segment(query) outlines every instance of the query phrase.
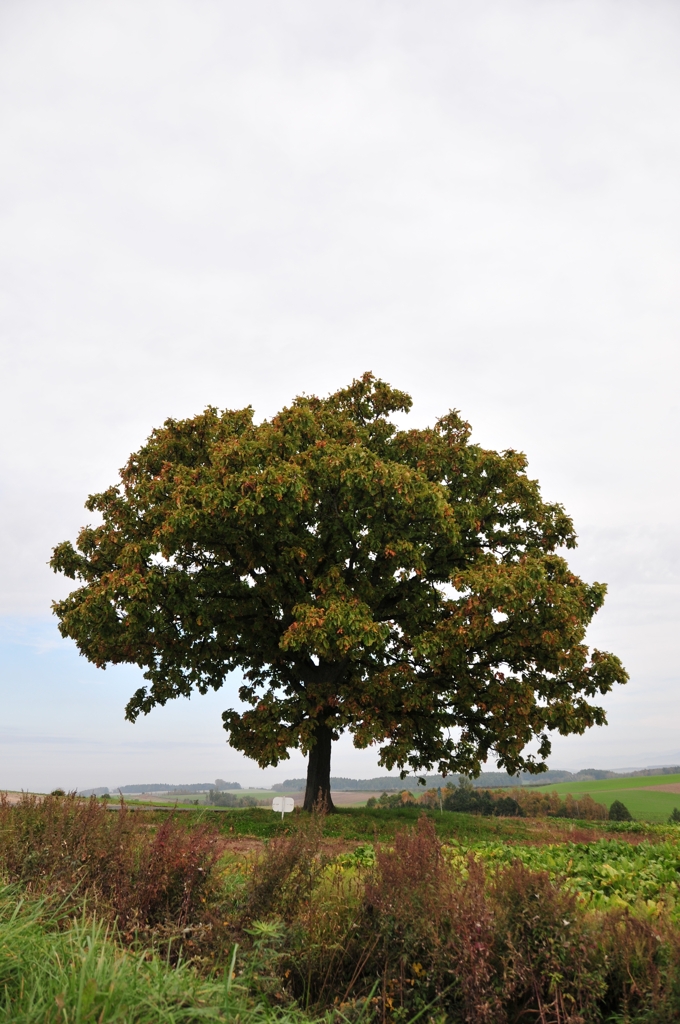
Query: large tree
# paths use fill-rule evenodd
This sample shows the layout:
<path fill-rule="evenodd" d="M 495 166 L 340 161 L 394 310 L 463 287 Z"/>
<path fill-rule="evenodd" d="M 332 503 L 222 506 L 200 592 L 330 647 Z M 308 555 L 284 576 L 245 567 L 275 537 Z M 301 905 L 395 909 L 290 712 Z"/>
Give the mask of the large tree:
<path fill-rule="evenodd" d="M 541 772 L 551 748 L 548 732 L 577 733 L 605 721 L 605 713 L 590 700 L 628 678 L 618 658 L 584 646 L 585 630 L 604 600 L 606 586 L 580 581 L 557 551 L 575 546 L 574 526 L 560 505 L 545 503 L 521 453 L 488 451 L 470 442 L 470 426 L 454 411 L 426 430 L 400 430 L 389 416 L 410 410 L 410 397 L 368 374 L 326 399 L 302 396 L 271 419 L 256 425 L 251 408 L 223 411 L 209 408 L 191 420 L 167 420 L 129 460 L 117 485 L 88 499 L 86 508 L 101 515 L 101 525 L 82 529 L 75 548 L 67 541 L 54 550 L 51 565 L 83 585 L 54 605 L 61 629 L 97 667 L 125 661 L 142 667 L 147 684 L 132 696 L 125 713 L 130 721 L 173 698 L 221 688 L 234 672 L 241 673 L 240 706 L 222 714 L 230 743 L 263 766 L 277 765 L 295 747 L 309 754 L 305 808 L 321 803 L 330 809 L 331 742 L 348 730 L 359 748 L 378 743 L 381 764 L 389 769 L 477 774 L 489 755 L 509 772 Z M 537 739 L 537 754 L 525 751 Z"/>

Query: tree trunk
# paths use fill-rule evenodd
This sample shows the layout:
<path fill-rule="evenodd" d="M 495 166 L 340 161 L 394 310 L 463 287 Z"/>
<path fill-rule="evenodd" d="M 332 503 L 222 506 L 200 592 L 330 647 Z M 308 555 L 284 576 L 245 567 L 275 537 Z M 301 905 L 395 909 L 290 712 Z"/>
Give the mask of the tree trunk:
<path fill-rule="evenodd" d="M 303 807 L 304 811 L 324 810 L 327 814 L 336 811 L 331 798 L 330 785 L 330 777 L 332 730 L 323 723 L 316 726 L 314 746 L 310 749 L 309 756 L 306 787 Z"/>

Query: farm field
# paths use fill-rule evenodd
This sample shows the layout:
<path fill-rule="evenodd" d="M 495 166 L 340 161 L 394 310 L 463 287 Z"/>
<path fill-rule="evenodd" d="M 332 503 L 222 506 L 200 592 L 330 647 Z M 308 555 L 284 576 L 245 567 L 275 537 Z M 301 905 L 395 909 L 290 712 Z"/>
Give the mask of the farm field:
<path fill-rule="evenodd" d="M 209 802 L 207 793 L 199 793 L 189 796 L 170 792 L 159 794 L 146 793 L 134 794 L 125 794 L 123 798 L 124 802 L 130 805 L 151 807 L 155 806 L 172 808 L 190 809 L 196 806 L 213 807 Z M 238 799 L 245 797 L 250 797 L 260 802 L 266 801 L 270 803 L 273 797 L 280 794 L 267 790 L 253 790 L 247 789 L 226 791 Z M 120 802 L 120 795 L 114 791 L 110 795 L 111 802 Z M 215 807 L 217 811 L 225 808 Z"/>
<path fill-rule="evenodd" d="M 429 811 L 436 833 L 442 842 L 502 841 L 509 843 L 533 843 L 590 842 L 594 837 L 630 835 L 636 843 L 643 837 L 653 841 L 680 838 L 680 826 L 667 824 L 668 815 L 658 822 L 639 820 L 628 823 L 585 821 L 555 818 L 514 818 L 492 817 L 448 811 Z M 327 838 L 346 842 L 389 841 L 400 828 L 414 826 L 424 810 L 416 805 L 389 809 L 356 807 L 338 807 L 338 812 L 325 820 L 324 831 Z M 282 825 L 280 817 L 263 808 L 231 810 L 220 818 L 220 828 L 230 834 L 266 838 L 278 835 L 292 826 L 289 818 Z"/>
<path fill-rule="evenodd" d="M 485 1024 L 524 1019 L 564 1024 L 563 1005 L 571 1005 L 586 1024 L 662 1024 L 680 1017 L 680 827 L 666 824 L 489 817 L 410 806 L 391 808 L 346 807 L 326 818 L 297 812 L 282 818 L 265 808 L 159 810 L 125 802 L 114 814 L 95 798 L 23 796 L 17 805 L 0 798 L 0 1023 L 125 1020 L 133 1024 L 209 1020 L 310 1024 L 405 1024 L 417 1020 Z"/>
<path fill-rule="evenodd" d="M 581 795 L 588 794 L 596 801 L 610 807 L 614 800 L 620 800 L 629 810 L 635 819 L 655 823 L 666 822 L 675 807 L 680 808 L 680 792 L 671 792 L 653 788 L 660 786 L 677 786 L 680 790 L 680 774 L 620 779 L 609 779 L 577 783 L 569 782 L 539 787 L 542 792 L 555 792 L 562 796 L 570 794 L 576 799 Z"/>
<path fill-rule="evenodd" d="M 576 799 L 580 795 L 589 794 L 598 802 L 609 808 L 615 799 L 623 802 L 637 821 L 660 824 L 666 823 L 675 806 L 680 808 L 680 774 L 643 777 L 560 783 L 536 786 L 542 792 L 555 792 L 562 796 L 570 794 Z M 213 806 L 208 803 L 207 794 L 198 794 L 194 797 L 186 797 L 176 794 L 127 795 L 123 798 L 128 805 L 148 808 L 159 807 L 190 811 L 197 806 L 223 814 L 234 809 Z M 347 808 L 364 809 L 367 799 L 377 796 L 375 791 L 335 791 L 332 798 L 339 809 Z M 241 790 L 232 792 L 237 799 L 246 796 L 255 798 L 260 804 L 268 803 L 276 796 L 287 795 L 294 799 L 297 808 L 303 804 L 304 793 L 300 791 L 284 792 L 263 790 Z M 117 794 L 111 793 L 111 803 L 120 802 Z M 18 798 L 19 794 L 11 794 L 12 799 Z M 255 831 L 259 834 L 262 829 L 258 826 Z"/>
<path fill-rule="evenodd" d="M 667 816 L 657 823 L 639 820 L 629 823 L 586 821 L 556 818 L 514 818 L 492 817 L 448 811 L 428 811 L 437 835 L 444 844 L 453 841 L 465 843 L 502 841 L 510 844 L 533 843 L 588 842 L 603 836 L 616 837 L 630 835 L 635 843 L 644 838 L 654 842 L 680 838 L 680 826 L 667 824 Z M 126 806 L 142 819 L 158 827 L 172 811 L 191 828 L 207 823 L 215 826 L 225 838 L 265 841 L 285 834 L 296 826 L 298 811 L 282 820 L 281 816 L 264 807 L 248 808 L 225 808 L 205 806 L 180 806 L 163 808 L 125 802 Z M 325 819 L 324 836 L 329 843 L 347 844 L 390 841 L 399 829 L 413 827 L 424 812 L 421 807 L 411 805 L 389 809 L 354 806 L 339 807 L 337 813 Z"/>
<path fill-rule="evenodd" d="M 143 794 L 135 795 L 124 795 L 125 803 L 142 806 L 174 806 L 189 809 L 197 805 L 202 806 L 212 807 L 208 800 L 207 794 L 202 793 L 190 798 L 172 794 L 152 795 Z M 271 804 L 272 799 L 279 796 L 288 796 L 292 797 L 297 807 L 302 807 L 304 800 L 304 791 L 298 791 L 239 790 L 230 791 L 237 799 L 245 796 L 252 797 L 260 803 L 267 802 Z M 335 805 L 339 807 L 364 805 L 369 798 L 376 795 L 374 791 L 333 791 L 333 798 Z M 110 799 L 116 802 L 120 798 L 114 793 Z M 216 807 L 214 809 L 222 810 L 229 809 Z"/>

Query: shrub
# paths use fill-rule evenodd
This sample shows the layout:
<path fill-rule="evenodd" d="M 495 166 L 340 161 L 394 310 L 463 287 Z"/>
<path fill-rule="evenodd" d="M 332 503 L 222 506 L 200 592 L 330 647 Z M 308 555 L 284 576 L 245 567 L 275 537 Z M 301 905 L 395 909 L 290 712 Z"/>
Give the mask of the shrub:
<path fill-rule="evenodd" d="M 679 1004 L 673 989 L 677 983 L 677 936 L 665 927 L 664 922 L 637 918 L 627 910 L 616 910 L 599 917 L 600 943 L 607 956 L 606 990 L 600 1003 L 606 1020 L 609 1013 L 616 1014 L 615 1020 L 641 1020 L 648 1024 L 667 1024 L 678 1019 L 677 1012 Z"/>
<path fill-rule="evenodd" d="M 424 928 L 429 932 L 431 925 L 438 920 L 442 906 L 442 894 L 446 891 L 449 874 L 432 819 L 424 814 L 419 819 L 415 830 L 403 829 L 396 832 L 393 848 L 376 847 L 376 870 L 370 875 L 366 885 L 366 899 L 368 907 L 398 923 L 399 927 Z"/>
<path fill-rule="evenodd" d="M 367 808 L 381 808 L 392 809 L 404 806 L 415 805 L 417 801 L 410 791 L 406 790 L 398 793 L 391 793 L 383 792 L 379 798 L 372 797 L 368 799 L 366 804 Z"/>
<path fill-rule="evenodd" d="M 495 799 L 493 813 L 497 816 L 506 816 L 510 817 L 523 816 L 522 808 L 517 801 L 511 796 L 499 796 Z"/>
<path fill-rule="evenodd" d="M 558 794 L 554 792 L 547 792 L 531 787 L 516 787 L 511 790 L 509 795 L 518 802 L 524 815 L 528 817 L 551 816 L 557 816 L 566 806 Z"/>
<path fill-rule="evenodd" d="M 396 832 L 393 848 L 376 847 L 376 867 L 368 874 L 363 895 L 363 912 L 360 919 L 363 931 L 362 954 L 364 980 L 360 990 L 366 996 L 369 979 L 381 978 L 383 1009 L 390 1010 L 399 1005 L 414 1008 L 440 997 L 450 982 L 448 939 L 452 931 L 452 876 L 436 834 L 432 818 L 422 814 L 414 830 L 404 829 Z"/>
<path fill-rule="evenodd" d="M 21 882 L 31 891 L 39 893 L 56 892 L 77 898 L 86 895 L 101 908 L 117 918 L 122 927 L 150 927 L 163 921 L 183 926 L 195 915 L 201 904 L 201 897 L 222 846 L 219 834 L 207 825 L 189 830 L 170 814 L 157 830 L 151 830 L 122 803 L 119 811 L 112 812 L 94 797 L 84 800 L 72 794 L 66 797 L 46 797 L 42 800 L 26 795 L 14 807 L 0 794 L 0 865 L 7 880 Z"/>
<path fill-rule="evenodd" d="M 429 788 L 416 799 L 417 804 L 422 807 L 432 809 L 439 809 L 440 805 L 440 790 L 433 788 Z M 443 795 L 441 798 L 443 803 Z"/>
<path fill-rule="evenodd" d="M 443 807 L 448 810 L 486 815 L 509 816 L 522 816 L 523 812 L 520 805 L 513 796 L 501 795 L 492 793 L 488 790 L 475 789 L 467 780 L 462 779 L 459 787 L 447 787 Z"/>
<path fill-rule="evenodd" d="M 361 1014 L 372 1008 L 363 1001 L 373 995 L 375 1008 L 389 1015 L 401 1006 L 419 1009 L 440 992 L 439 978 L 445 976 L 446 944 L 442 937 L 450 932 L 449 883 L 451 876 L 429 816 L 420 817 L 416 830 L 396 833 L 393 848 L 376 848 L 374 865 L 365 869 L 339 864 L 317 870 L 316 881 L 308 897 L 298 902 L 299 913 L 290 926 L 278 963 L 282 977 L 286 978 L 292 994 L 306 1004 L 321 1007 L 339 1003 L 345 1019 L 352 1004 Z"/>
<path fill-rule="evenodd" d="M 321 853 L 324 817 L 299 815 L 293 830 L 273 840 L 245 872 L 225 872 L 220 890 L 210 887 L 210 870 L 221 847 L 216 834 L 169 816 L 156 831 L 125 807 L 113 813 L 98 801 L 67 798 L 25 799 L 15 808 L 0 799 L 0 868 L 27 889 L 67 897 L 61 904 L 72 914 L 80 893 L 122 922 L 126 939 L 152 933 L 154 947 L 166 944 L 181 926 L 182 957 L 191 956 L 211 973 L 234 941 L 241 943 L 240 982 L 256 988 L 266 1003 L 293 997 L 314 1011 L 335 1007 L 340 1021 L 450 1020 L 467 1024 L 513 1024 L 523 1020 L 546 1024 L 592 1024 L 607 1021 L 665 1024 L 680 1019 L 680 934 L 661 902 L 642 904 L 635 910 L 595 910 L 559 880 L 559 859 L 549 859 L 556 877 L 521 864 L 489 859 L 487 868 L 474 854 L 449 856 L 436 837 L 434 815 L 422 814 L 415 829 L 398 831 L 391 846 L 367 846 L 328 862 Z"/>
<path fill-rule="evenodd" d="M 375 922 L 367 919 L 364 897 L 365 873 L 336 863 L 320 871 L 308 897 L 299 901 L 297 916 L 290 923 L 278 964 L 279 977 L 287 984 L 291 995 L 303 1004 L 324 1007 L 330 1004 L 342 1004 L 366 996 L 374 985 L 375 978 L 371 977 L 369 963 L 379 938 L 372 930 Z M 346 1017 L 347 1006 L 341 1008 Z"/>
<path fill-rule="evenodd" d="M 446 810 L 470 813 L 476 813 L 489 815 L 493 814 L 493 799 L 489 791 L 475 790 L 473 786 L 465 780 L 461 780 L 459 787 L 447 787 L 443 805 Z"/>
<path fill-rule="evenodd" d="M 309 899 L 321 865 L 317 858 L 323 831 L 323 816 L 315 814 L 308 819 L 300 821 L 292 832 L 270 840 L 264 853 L 254 864 L 248 881 L 240 914 L 242 926 L 260 918 L 275 914 L 290 920 L 303 902 Z"/>
<path fill-rule="evenodd" d="M 534 1014 L 542 1021 L 590 1021 L 598 1019 L 597 1006 L 606 990 L 605 970 L 606 958 L 598 943 L 597 931 L 588 921 L 575 894 L 554 883 L 546 872 L 531 871 L 518 862 L 498 873 L 491 889 L 491 901 L 496 911 L 495 940 L 505 1010 L 512 1019 Z"/>
<path fill-rule="evenodd" d="M 633 819 L 631 814 L 625 805 L 620 800 L 616 800 L 610 805 L 608 816 L 609 820 L 616 821 L 632 821 Z"/>
<path fill-rule="evenodd" d="M 285 1015 L 249 997 L 240 979 L 222 976 L 206 978 L 184 960 L 173 965 L 155 951 L 147 949 L 140 954 L 121 947 L 116 929 L 83 913 L 66 914 L 57 901 L 26 899 L 18 887 L 0 887 L 0 992 L 0 1020 L 5 1024 L 160 1024 L 197 1024 L 201 1021 L 229 1021 L 244 1024 L 312 1024 L 303 1012 L 290 1007 Z"/>
<path fill-rule="evenodd" d="M 460 787 L 448 787 L 445 791 L 444 807 L 450 810 L 487 815 L 520 816 L 535 817 L 546 816 L 587 820 L 607 820 L 607 810 L 605 806 L 597 802 L 588 793 L 575 798 L 569 793 L 563 800 L 556 792 L 543 792 L 531 787 L 517 787 L 503 793 L 475 790 L 469 782 L 462 781 Z"/>
<path fill-rule="evenodd" d="M 591 1024 L 603 1020 L 636 1020 L 659 1024 L 678 1019 L 680 976 L 677 932 L 660 917 L 640 919 L 628 912 L 590 912 L 579 896 L 542 871 L 531 870 L 518 862 L 493 871 L 489 878 L 473 855 L 450 866 L 436 837 L 432 818 L 423 814 L 415 830 L 398 832 L 392 849 L 377 847 L 375 866 L 362 871 L 359 861 L 345 856 L 337 868 L 317 871 L 307 899 L 298 901 L 296 913 L 287 917 L 287 933 L 277 932 L 268 963 L 295 997 L 321 1010 L 334 998 L 344 1016 L 365 1013 L 370 996 L 378 1019 L 407 1020 L 428 1011 L 431 1018 L 478 1024 L 502 1024 L 531 1019 L 546 1024 Z"/>
<path fill-rule="evenodd" d="M 455 978 L 455 983 L 449 998 L 449 1002 L 461 1001 L 465 1020 L 471 1024 L 502 1024 L 506 1020 L 502 1004 L 502 994 L 498 980 L 498 963 L 495 950 L 496 940 L 496 922 L 493 908 L 488 897 L 487 881 L 482 863 L 469 854 L 465 874 L 459 877 L 453 890 L 452 907 L 452 928 L 448 946 Z"/>
<path fill-rule="evenodd" d="M 595 801 L 589 793 L 579 795 L 576 799 L 568 793 L 557 810 L 553 812 L 553 816 L 571 819 L 590 820 L 607 820 L 608 814 L 606 806 Z"/>
<path fill-rule="evenodd" d="M 669 824 L 680 824 L 680 811 L 676 806 L 673 810 L 668 820 Z"/>
<path fill-rule="evenodd" d="M 240 807 L 255 807 L 258 803 L 257 799 L 249 795 L 238 797 L 233 793 L 229 792 L 223 792 L 216 790 L 210 790 L 208 796 L 209 803 L 215 806 L 219 806 L 235 808 Z"/>

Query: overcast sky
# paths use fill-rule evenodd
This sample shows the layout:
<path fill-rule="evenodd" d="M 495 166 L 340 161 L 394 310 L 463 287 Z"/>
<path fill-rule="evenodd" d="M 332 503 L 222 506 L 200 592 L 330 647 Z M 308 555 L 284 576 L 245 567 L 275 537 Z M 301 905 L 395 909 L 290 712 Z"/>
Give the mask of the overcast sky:
<path fill-rule="evenodd" d="M 253 785 L 263 777 L 253 764 L 226 746 L 219 716 L 234 690 L 174 703 L 132 726 L 123 721 L 123 705 L 140 682 L 134 668 L 96 671 L 56 631 L 49 603 L 70 588 L 46 567 L 51 548 L 88 521 L 85 496 L 115 482 L 120 465 L 166 417 L 194 415 L 207 405 L 255 408 L 258 417 L 270 415 L 300 392 L 328 393 L 369 369 L 415 397 L 410 422 L 421 427 L 455 406 L 473 423 L 474 439 L 490 447 L 523 449 L 547 499 L 562 501 L 575 519 L 581 546 L 569 559 L 583 577 L 609 583 L 609 597 L 591 630 L 590 641 L 623 657 L 631 683 L 606 699 L 610 726 L 555 743 L 551 766 L 578 769 L 680 763 L 680 542 L 678 538 L 678 359 L 680 320 L 680 5 L 662 0 L 444 0 L 299 0 L 206 0 L 86 3 L 3 0 L 0 10 L 0 290 L 2 447 L 0 473 L 0 787 L 37 789 L 230 779 Z M 377 774 L 376 755 L 338 743 L 332 773 L 362 777 Z M 271 782 L 304 773 L 300 755 L 265 774 Z"/>

